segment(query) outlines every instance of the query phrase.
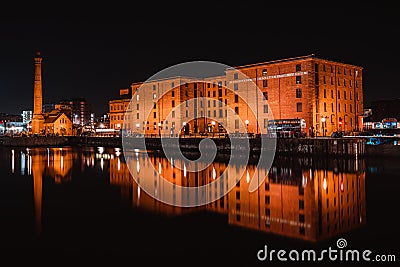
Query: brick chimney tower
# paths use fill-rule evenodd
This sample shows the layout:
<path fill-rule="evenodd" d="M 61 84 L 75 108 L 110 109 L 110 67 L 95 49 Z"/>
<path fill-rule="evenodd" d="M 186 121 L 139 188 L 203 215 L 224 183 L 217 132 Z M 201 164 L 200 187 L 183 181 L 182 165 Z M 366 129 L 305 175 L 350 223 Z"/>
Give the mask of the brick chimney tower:
<path fill-rule="evenodd" d="M 34 79 L 34 102 L 32 122 L 32 133 L 35 134 L 40 134 L 44 128 L 44 117 L 42 113 L 42 77 L 41 70 L 42 58 L 40 54 L 40 52 L 37 52 L 34 59 L 35 66 Z"/>

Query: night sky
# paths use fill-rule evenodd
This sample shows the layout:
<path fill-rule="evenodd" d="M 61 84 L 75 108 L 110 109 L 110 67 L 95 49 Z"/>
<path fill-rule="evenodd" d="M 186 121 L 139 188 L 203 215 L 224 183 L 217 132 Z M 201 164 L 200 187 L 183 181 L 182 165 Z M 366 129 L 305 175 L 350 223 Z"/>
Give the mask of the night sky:
<path fill-rule="evenodd" d="M 50 6 L 50 11 L 39 8 L 24 11 L 2 8 L 0 12 L 0 48 L 1 54 L 0 75 L 0 112 L 19 114 L 26 109 L 32 109 L 34 57 L 36 51 L 41 51 L 43 58 L 43 103 L 58 101 L 62 99 L 79 97 L 87 99 L 97 116 L 108 111 L 108 100 L 118 97 L 119 89 L 129 87 L 131 82 L 144 81 L 157 72 L 167 67 L 183 62 L 201 60 L 212 61 L 234 66 L 303 55 L 314 53 L 318 57 L 339 61 L 364 67 L 363 79 L 365 107 L 373 100 L 399 98 L 400 68 L 398 33 L 399 9 L 390 6 L 382 7 L 376 4 L 329 2 L 334 8 L 308 6 L 301 3 L 296 5 L 284 3 L 280 6 L 272 6 L 268 3 L 245 2 L 241 5 L 235 2 L 222 2 L 218 5 L 193 2 L 193 6 L 172 5 L 168 1 L 161 5 L 150 0 L 148 4 L 137 6 L 109 6 L 84 7 L 70 6 Z"/>

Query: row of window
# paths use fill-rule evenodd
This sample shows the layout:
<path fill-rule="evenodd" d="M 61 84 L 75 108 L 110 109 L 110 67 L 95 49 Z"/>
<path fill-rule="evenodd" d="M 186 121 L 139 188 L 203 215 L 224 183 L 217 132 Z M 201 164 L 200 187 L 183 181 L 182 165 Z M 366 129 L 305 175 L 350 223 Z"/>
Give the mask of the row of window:
<path fill-rule="evenodd" d="M 345 86 L 349 85 L 350 88 L 351 86 L 352 88 L 353 84 L 352 80 L 348 79 L 350 80 L 342 79 L 338 78 L 337 80 L 337 84 L 338 86 L 342 86 L 347 87 Z M 330 84 L 333 85 L 335 84 L 334 77 L 330 77 Z M 327 84 L 327 81 L 326 77 L 328 76 L 323 76 L 323 84 Z M 358 88 L 358 82 L 356 79 L 355 83 L 355 87 Z M 341 82 L 342 80 L 343 82 L 343 83 Z M 347 82 L 348 80 L 348 83 Z"/>
<path fill-rule="evenodd" d="M 208 110 L 207 113 L 208 117 L 217 117 L 217 110 Z M 125 116 L 121 115 L 111 115 L 111 120 L 123 120 Z M 350 103 L 348 107 L 347 104 L 344 104 L 344 112 L 348 112 L 347 106 L 348 108 L 349 106 L 349 112 L 352 113 L 353 111 L 353 105 L 351 104 Z M 303 111 L 302 104 L 303 103 L 300 102 L 296 103 L 296 110 L 297 112 L 301 112 Z M 269 105 L 264 103 L 263 108 L 263 112 L 268 114 L 269 110 Z M 323 110 L 324 112 L 328 112 L 327 104 L 325 101 L 323 104 Z M 223 109 L 219 109 L 218 111 L 219 117 L 223 117 Z M 234 108 L 236 115 L 240 114 L 238 106 L 234 107 Z M 331 103 L 331 112 L 335 112 L 334 105 L 334 103 Z M 341 104 L 339 103 L 337 107 L 338 112 L 342 112 L 341 108 Z M 189 117 L 189 111 L 185 109 L 185 117 Z M 171 117 L 175 119 L 175 111 L 171 111 Z M 153 118 L 157 118 L 157 112 L 153 112 Z M 136 114 L 136 119 L 139 119 L 140 117 L 139 113 Z M 127 115 L 126 114 L 126 119 L 129 120 L 131 116 Z M 202 117 L 203 115 L 203 111 L 200 111 L 200 116 Z M 225 117 L 227 117 L 227 110 L 225 110 Z M 222 104 L 222 102 L 220 102 L 220 107 Z M 210 105 L 210 101 L 208 104 Z M 215 108 L 215 104 L 214 102 L 214 106 Z"/>
<path fill-rule="evenodd" d="M 325 101 L 323 104 L 323 111 L 326 112 L 327 112 L 327 104 Z M 352 104 L 349 104 L 349 112 L 351 113 L 353 112 L 353 108 Z M 337 108 L 338 112 L 341 112 L 341 105 L 339 102 Z M 334 109 L 334 103 L 331 103 L 331 112 L 335 112 Z M 344 104 L 344 112 L 347 112 L 347 104 Z"/>
<path fill-rule="evenodd" d="M 113 111 L 121 111 L 126 109 L 127 107 L 127 105 L 119 104 L 121 105 L 110 105 L 110 110 Z"/>
<path fill-rule="evenodd" d="M 330 95 L 330 96 L 333 100 L 335 98 L 334 91 L 335 90 L 331 90 Z M 339 90 L 337 90 L 337 99 L 341 99 L 341 91 Z M 347 100 L 347 92 L 345 91 L 343 91 L 343 99 L 346 100 Z M 327 91 L 325 88 L 323 92 L 323 97 L 326 98 L 327 98 Z M 349 99 L 352 100 L 352 93 L 350 90 L 349 95 Z M 358 101 L 359 99 L 358 100 L 358 95 L 356 92 L 356 97 Z"/>
<path fill-rule="evenodd" d="M 349 76 L 352 76 L 353 72 L 352 73 L 352 69 L 347 69 L 344 67 L 335 66 L 335 67 L 331 65 L 327 65 L 323 64 L 322 67 L 322 71 L 327 72 L 334 73 L 334 69 L 336 68 L 337 70 L 337 74 L 342 74 L 343 72 L 343 75 L 347 75 L 347 72 Z M 358 76 L 358 70 L 355 70 L 354 72 L 355 76 Z M 316 66 L 316 71 L 318 71 L 318 66 Z"/>
<path fill-rule="evenodd" d="M 111 115 L 111 120 L 121 120 L 124 118 L 123 115 Z M 296 104 L 296 108 L 297 112 L 302 112 L 302 103 L 300 102 Z M 264 114 L 269 112 L 269 108 L 268 104 L 264 104 L 263 109 Z M 239 115 L 239 108 L 237 105 L 234 109 L 236 114 Z M 223 110 L 219 108 L 219 117 L 223 117 Z M 175 119 L 175 111 L 171 111 L 171 117 Z M 217 117 L 217 111 L 213 109 L 213 113 L 214 117 Z M 189 117 L 188 111 L 189 110 L 185 110 L 185 117 Z M 153 112 L 153 118 L 157 118 L 157 112 Z M 211 117 L 211 112 L 212 111 L 208 110 L 208 117 Z M 203 111 L 200 111 L 200 116 L 203 116 Z M 214 108 L 216 105 L 216 100 L 214 100 Z M 227 115 L 227 110 L 225 110 L 225 118 Z M 137 113 L 137 119 L 139 119 L 139 113 Z M 129 120 L 130 119 L 128 114 L 126 118 Z M 220 107 L 222 106 L 222 102 L 218 102 L 220 103 Z M 210 101 L 208 101 L 208 105 L 210 106 Z"/>

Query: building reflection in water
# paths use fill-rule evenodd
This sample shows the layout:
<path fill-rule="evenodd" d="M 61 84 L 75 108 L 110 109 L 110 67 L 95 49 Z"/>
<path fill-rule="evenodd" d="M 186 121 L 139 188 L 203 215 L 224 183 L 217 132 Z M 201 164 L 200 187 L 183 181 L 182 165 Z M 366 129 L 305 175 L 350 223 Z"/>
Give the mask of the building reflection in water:
<path fill-rule="evenodd" d="M 33 197 L 34 203 L 35 223 L 36 233 L 40 235 L 42 224 L 42 204 L 43 198 L 42 194 L 43 190 L 43 176 L 51 177 L 55 183 L 61 183 L 70 181 L 72 176 L 73 156 L 71 152 L 71 148 L 39 148 L 29 149 L 20 151 L 20 161 L 21 175 L 26 175 L 24 174 L 32 175 L 33 179 Z"/>
<path fill-rule="evenodd" d="M 49 178 L 57 184 L 68 183 L 72 178 L 72 169 L 82 172 L 87 168 L 97 168 L 101 172 L 109 172 L 109 186 L 120 188 L 122 201 L 136 208 L 172 216 L 201 210 L 205 210 L 226 215 L 228 223 L 232 225 L 304 240 L 315 241 L 323 240 L 352 230 L 366 223 L 365 168 L 364 160 L 318 160 L 307 158 L 276 158 L 268 176 L 266 169 L 250 164 L 246 166 L 227 166 L 226 162 L 214 162 L 204 170 L 193 172 L 175 167 L 176 159 L 168 159 L 154 155 L 144 158 L 143 153 L 135 152 L 124 155 L 120 149 L 107 149 L 100 147 L 79 149 L 63 148 L 37 148 L 11 151 L 11 171 L 33 176 L 33 197 L 37 232 L 41 233 L 43 192 L 43 178 Z M 182 186 L 194 187 L 212 183 L 224 172 L 224 179 L 214 184 L 205 194 L 209 199 L 232 186 L 233 188 L 229 193 L 217 200 L 195 208 L 184 208 L 166 204 L 155 199 L 145 192 L 137 183 L 144 184 L 156 195 L 168 195 L 178 203 L 182 199 L 194 196 L 184 196 L 174 187 L 168 191 L 163 187 L 166 181 Z M 251 179 L 262 179 L 267 177 L 258 190 L 250 193 L 248 187 Z M 231 185 L 229 178 L 240 179 L 238 183 Z M 128 170 L 131 169 L 135 179 Z M 198 170 L 203 169 L 200 163 Z"/>
<path fill-rule="evenodd" d="M 121 187 L 122 197 L 127 201 L 132 201 L 132 205 L 149 210 L 171 215 L 203 209 L 228 215 L 229 224 L 275 234 L 312 241 L 317 241 L 329 238 L 354 229 L 366 223 L 365 168 L 364 160 L 317 160 L 307 159 L 277 158 L 267 176 L 266 168 L 258 168 L 254 165 L 242 166 L 228 166 L 223 162 L 215 162 L 202 171 L 194 173 L 174 168 L 173 159 L 169 161 L 165 158 L 155 156 L 148 158 L 137 152 L 135 157 L 128 157 L 127 163 L 121 161 L 122 155 L 110 159 L 110 184 Z M 163 191 L 163 182 L 168 181 L 180 186 L 197 186 L 209 183 L 216 179 L 225 171 L 225 178 L 232 176 L 242 176 L 240 180 L 228 194 L 204 206 L 196 208 L 182 208 L 162 203 L 142 191 L 130 174 L 129 169 L 134 170 L 133 174 L 139 183 L 145 182 L 152 185 L 153 194 L 172 194 L 174 199 L 183 198 L 176 189 L 170 192 Z M 259 189 L 251 193 L 247 190 L 252 176 L 256 179 L 267 177 Z M 210 188 L 209 195 L 218 194 L 224 184 L 228 189 L 228 180 Z"/>
<path fill-rule="evenodd" d="M 338 162 L 330 166 L 324 166 L 324 169 L 301 166 L 296 167 L 286 159 L 276 162 L 269 173 L 268 180 L 254 193 L 248 193 L 248 184 L 242 179 L 228 195 L 229 203 L 228 217 L 230 224 L 238 225 L 276 234 L 313 241 L 323 240 L 349 231 L 366 223 L 365 170 L 351 170 L 343 165 L 344 163 L 353 165 L 358 169 L 360 162 L 354 161 Z M 260 171 L 250 167 L 250 171 Z"/>

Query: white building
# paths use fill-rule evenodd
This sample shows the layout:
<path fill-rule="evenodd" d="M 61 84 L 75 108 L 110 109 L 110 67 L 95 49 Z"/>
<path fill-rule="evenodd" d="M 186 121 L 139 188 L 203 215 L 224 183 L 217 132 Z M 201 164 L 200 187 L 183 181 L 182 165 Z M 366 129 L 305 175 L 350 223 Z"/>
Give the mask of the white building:
<path fill-rule="evenodd" d="M 24 124 L 28 124 L 31 121 L 33 113 L 31 110 L 26 110 L 21 112 L 23 113 L 21 114 L 23 121 Z"/>

